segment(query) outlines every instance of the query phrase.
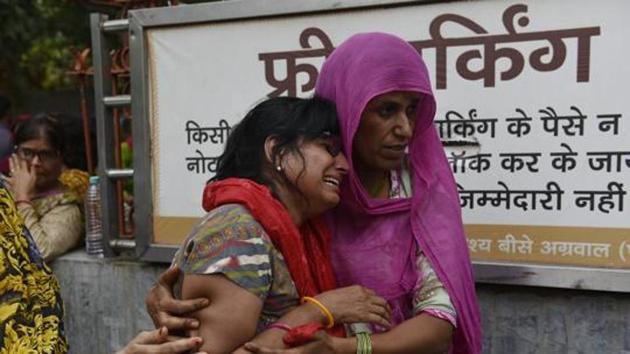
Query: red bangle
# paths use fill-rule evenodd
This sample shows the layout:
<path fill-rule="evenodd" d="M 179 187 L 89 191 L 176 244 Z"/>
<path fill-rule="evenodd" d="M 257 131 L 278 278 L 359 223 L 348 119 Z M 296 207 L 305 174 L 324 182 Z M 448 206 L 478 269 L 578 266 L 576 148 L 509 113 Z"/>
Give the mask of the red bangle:
<path fill-rule="evenodd" d="M 288 325 L 284 323 L 279 322 L 275 322 L 268 326 L 267 329 L 271 329 L 274 328 L 283 330 L 287 331 L 287 332 L 292 330 L 292 328 Z"/>
<path fill-rule="evenodd" d="M 26 204 L 30 204 L 28 205 L 33 206 L 33 203 L 29 200 L 15 200 L 15 204 L 17 205 L 22 203 Z"/>

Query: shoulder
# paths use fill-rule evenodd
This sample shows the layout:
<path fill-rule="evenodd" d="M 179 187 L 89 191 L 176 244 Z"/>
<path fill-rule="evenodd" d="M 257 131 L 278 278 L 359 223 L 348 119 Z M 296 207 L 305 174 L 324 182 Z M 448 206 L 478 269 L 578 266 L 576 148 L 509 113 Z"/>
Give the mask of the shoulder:
<path fill-rule="evenodd" d="M 77 204 L 80 202 L 79 197 L 76 193 L 64 186 L 59 190 L 49 194 L 37 198 L 34 200 L 43 204 L 56 205 Z"/>
<path fill-rule="evenodd" d="M 205 264 L 222 259 L 234 259 L 234 257 L 262 257 L 267 258 L 273 246 L 261 225 L 256 221 L 247 208 L 238 204 L 226 204 L 211 211 L 196 225 L 184 242 L 176 257 L 175 261 L 185 268 L 191 267 L 196 268 L 195 264 L 200 262 Z"/>
<path fill-rule="evenodd" d="M 189 235 L 188 240 L 198 239 L 200 238 L 204 239 L 210 236 L 221 237 L 226 240 L 235 239 L 246 239 L 259 236 L 264 230 L 245 206 L 238 204 L 226 204 L 212 210 L 195 226 Z"/>
<path fill-rule="evenodd" d="M 59 202 L 59 204 L 64 205 L 72 204 L 77 205 L 81 204 L 83 202 L 79 195 L 73 190 L 69 189 L 66 186 L 60 193 L 56 195 L 56 197 Z"/>
<path fill-rule="evenodd" d="M 265 231 L 246 208 L 237 204 L 228 204 L 215 209 L 208 213 L 191 232 L 175 256 L 173 263 L 178 265 L 184 274 L 195 274 L 199 275 L 222 274 L 238 285 L 254 294 L 262 299 L 266 298 L 272 282 L 272 261 L 275 250 Z"/>
<path fill-rule="evenodd" d="M 87 172 L 77 169 L 68 169 L 63 171 L 59 178 L 59 180 L 66 189 L 72 192 L 81 202 L 84 198 L 89 185 L 89 175 Z"/>
<path fill-rule="evenodd" d="M 80 213 L 82 202 L 74 192 L 65 189 L 56 193 L 32 200 L 37 211 L 41 215 L 46 214 L 54 209 L 62 209 L 68 212 L 75 213 Z"/>

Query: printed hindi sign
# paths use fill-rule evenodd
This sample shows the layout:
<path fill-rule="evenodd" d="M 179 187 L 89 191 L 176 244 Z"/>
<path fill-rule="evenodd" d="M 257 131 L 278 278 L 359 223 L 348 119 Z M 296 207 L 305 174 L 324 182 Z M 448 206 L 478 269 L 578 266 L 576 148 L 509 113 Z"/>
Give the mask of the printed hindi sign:
<path fill-rule="evenodd" d="M 435 127 L 445 143 L 445 152 L 457 180 L 472 259 L 530 263 L 580 265 L 592 267 L 630 268 L 630 219 L 628 211 L 630 180 L 630 106 L 626 85 L 630 80 L 630 66 L 625 61 L 630 55 L 630 27 L 626 18 L 630 11 L 630 1 L 543 0 L 521 2 L 487 1 L 429 4 L 208 23 L 150 29 L 147 33 L 149 65 L 153 164 L 154 222 L 154 242 L 177 245 L 203 213 L 200 197 L 205 183 L 216 171 L 217 159 L 232 128 L 255 103 L 270 95 L 311 96 L 321 64 L 338 44 L 355 33 L 375 31 L 391 32 L 407 40 L 421 53 L 430 70 L 438 104 Z"/>

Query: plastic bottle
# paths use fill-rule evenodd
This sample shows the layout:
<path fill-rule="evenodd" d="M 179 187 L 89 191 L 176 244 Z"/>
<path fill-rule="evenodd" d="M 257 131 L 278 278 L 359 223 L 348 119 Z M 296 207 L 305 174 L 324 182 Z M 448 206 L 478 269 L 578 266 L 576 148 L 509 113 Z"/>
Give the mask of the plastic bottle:
<path fill-rule="evenodd" d="M 103 241 L 101 213 L 101 204 L 100 191 L 99 176 L 91 176 L 89 180 L 89 186 L 86 194 L 85 205 L 85 228 L 86 226 L 85 241 L 86 253 L 92 256 L 103 257 Z"/>

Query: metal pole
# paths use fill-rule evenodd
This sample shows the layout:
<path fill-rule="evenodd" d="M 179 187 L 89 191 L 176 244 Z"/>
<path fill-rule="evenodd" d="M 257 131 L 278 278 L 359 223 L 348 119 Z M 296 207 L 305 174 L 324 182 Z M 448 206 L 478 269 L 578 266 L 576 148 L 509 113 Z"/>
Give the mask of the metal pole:
<path fill-rule="evenodd" d="M 102 177 L 100 182 L 101 192 L 102 226 L 104 252 L 105 256 L 110 257 L 115 256 L 115 252 L 110 246 L 110 240 L 118 238 L 119 232 L 116 208 L 116 191 L 114 180 L 110 179 L 106 173 L 108 169 L 115 167 L 115 160 L 111 149 L 114 144 L 114 135 L 111 111 L 104 105 L 104 97 L 112 95 L 111 64 L 110 49 L 101 25 L 109 18 L 101 14 L 91 14 L 90 19 L 94 74 L 94 99 L 97 131 L 98 169 L 97 174 Z"/>

